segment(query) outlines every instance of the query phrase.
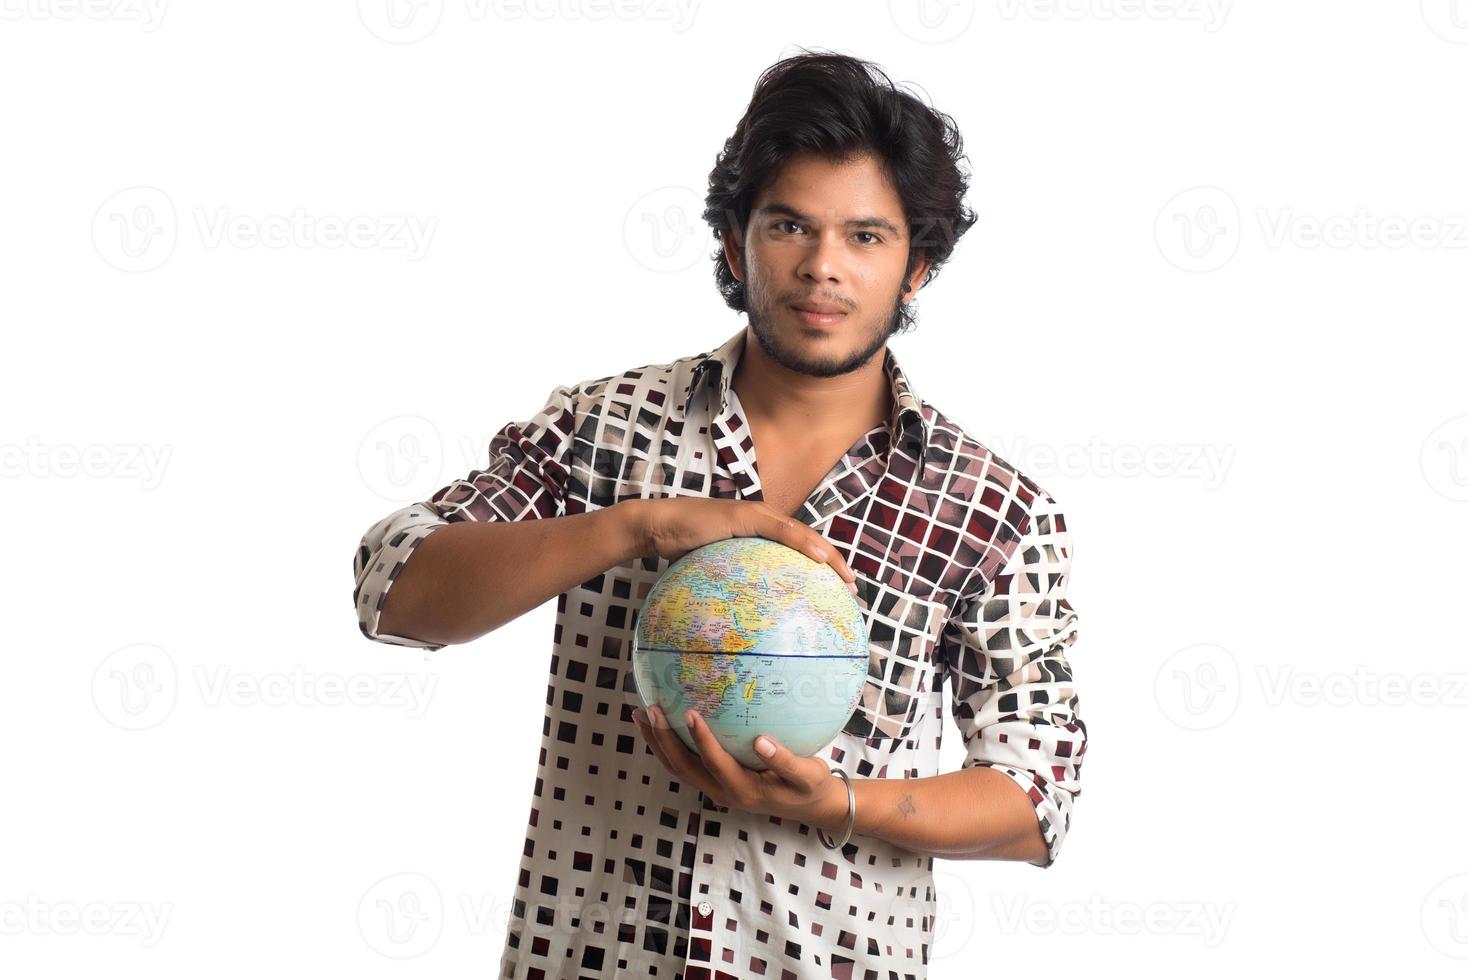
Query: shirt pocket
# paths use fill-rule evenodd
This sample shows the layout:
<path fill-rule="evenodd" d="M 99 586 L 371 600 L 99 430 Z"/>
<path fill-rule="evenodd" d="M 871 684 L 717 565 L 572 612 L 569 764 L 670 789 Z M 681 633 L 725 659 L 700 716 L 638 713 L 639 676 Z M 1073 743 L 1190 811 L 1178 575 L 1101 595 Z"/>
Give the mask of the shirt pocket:
<path fill-rule="evenodd" d="M 934 707 L 938 666 L 935 659 L 936 641 L 948 614 L 945 604 L 902 594 L 880 586 L 875 602 L 865 610 L 869 642 L 868 674 L 858 704 L 842 730 L 844 734 L 867 740 L 908 738 Z"/>

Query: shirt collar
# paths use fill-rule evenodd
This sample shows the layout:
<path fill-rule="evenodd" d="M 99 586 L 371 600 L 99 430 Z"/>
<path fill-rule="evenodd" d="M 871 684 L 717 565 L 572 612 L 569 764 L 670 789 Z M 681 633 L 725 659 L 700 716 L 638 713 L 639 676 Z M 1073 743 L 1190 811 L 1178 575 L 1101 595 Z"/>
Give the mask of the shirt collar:
<path fill-rule="evenodd" d="M 922 413 L 922 402 L 913 389 L 889 344 L 885 349 L 884 368 L 893 398 L 893 410 L 889 420 L 889 432 L 894 446 L 905 446 L 916 461 L 921 475 L 928 442 L 928 424 Z M 711 393 L 710 406 L 714 404 L 713 397 L 717 397 L 717 414 L 727 412 L 730 383 L 742 352 L 746 329 L 742 328 L 717 348 L 700 356 L 684 395 L 683 408 L 685 417 L 700 391 L 707 388 Z"/>

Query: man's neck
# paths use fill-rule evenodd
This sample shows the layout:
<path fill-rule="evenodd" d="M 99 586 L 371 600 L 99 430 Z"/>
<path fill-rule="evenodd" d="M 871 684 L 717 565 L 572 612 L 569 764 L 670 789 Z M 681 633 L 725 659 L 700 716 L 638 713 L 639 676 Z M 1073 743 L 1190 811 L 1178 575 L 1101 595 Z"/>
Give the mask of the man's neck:
<path fill-rule="evenodd" d="M 847 374 L 828 378 L 815 377 L 788 369 L 769 357 L 746 325 L 742 351 L 731 382 L 747 414 L 775 429 L 792 442 L 815 443 L 854 431 L 865 431 L 889 418 L 893 399 L 884 366 L 886 346 L 878 349 L 865 365 Z"/>

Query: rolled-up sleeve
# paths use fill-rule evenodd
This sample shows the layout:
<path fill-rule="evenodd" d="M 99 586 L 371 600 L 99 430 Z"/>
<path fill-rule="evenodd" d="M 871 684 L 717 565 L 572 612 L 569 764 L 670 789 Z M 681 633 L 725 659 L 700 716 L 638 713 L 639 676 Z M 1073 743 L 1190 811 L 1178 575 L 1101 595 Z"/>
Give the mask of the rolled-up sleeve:
<path fill-rule="evenodd" d="M 579 387 L 556 386 L 541 409 L 525 421 L 507 423 L 491 438 L 486 466 L 448 484 L 426 500 L 399 509 L 378 520 L 364 533 L 354 556 L 354 603 L 360 630 L 368 639 L 390 644 L 437 650 L 444 646 L 380 632 L 380 613 L 393 583 L 418 545 L 439 526 L 460 521 L 515 521 L 564 516 Z"/>
<path fill-rule="evenodd" d="M 967 750 L 962 767 L 991 766 L 1012 778 L 1032 802 L 1048 852 L 1047 868 L 1053 864 L 1069 828 L 1074 800 L 1080 793 L 1080 769 L 1086 746 L 1086 727 L 1079 715 L 1079 702 L 1066 652 L 1078 638 L 1077 616 L 1066 595 L 1073 552 L 1064 516 L 1049 495 L 1042 492 L 1035 500 L 1011 557 L 990 583 L 975 594 L 962 597 L 943 630 L 940 650 L 949 685 L 952 711 Z"/>

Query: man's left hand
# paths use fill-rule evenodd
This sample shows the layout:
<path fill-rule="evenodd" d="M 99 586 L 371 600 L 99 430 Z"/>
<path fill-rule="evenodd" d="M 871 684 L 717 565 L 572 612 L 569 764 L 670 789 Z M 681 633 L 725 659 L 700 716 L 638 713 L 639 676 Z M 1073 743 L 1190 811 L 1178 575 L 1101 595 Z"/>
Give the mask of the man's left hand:
<path fill-rule="evenodd" d="M 688 727 L 699 754 L 691 753 L 657 707 L 652 707 L 653 718 L 639 708 L 632 715 L 655 755 L 669 772 L 681 782 L 696 787 L 717 804 L 754 813 L 793 819 L 830 831 L 835 824 L 844 824 L 848 804 L 845 789 L 826 762 L 813 756 L 798 756 L 765 734 L 755 741 L 757 751 L 761 739 L 768 739 L 776 750 L 766 761 L 768 769 L 761 771 L 746 767 L 726 751 L 695 710 L 689 712 Z"/>

